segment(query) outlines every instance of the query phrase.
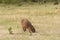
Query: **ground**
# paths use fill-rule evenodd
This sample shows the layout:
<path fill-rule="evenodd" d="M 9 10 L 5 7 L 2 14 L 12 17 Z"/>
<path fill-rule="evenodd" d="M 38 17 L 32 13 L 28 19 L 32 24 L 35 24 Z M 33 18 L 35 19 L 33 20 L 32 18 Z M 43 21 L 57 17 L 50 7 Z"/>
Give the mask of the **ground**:
<path fill-rule="evenodd" d="M 34 4 L 28 5 L 28 4 L 20 6 L 14 5 L 4 5 L 0 4 L 0 40 L 60 40 L 60 4 L 58 5 L 49 4 L 45 4 L 41 5 L 42 4 Z M 36 33 L 32 33 L 31 36 L 29 32 L 23 32 L 22 28 L 21 23 L 20 23 L 22 18 L 26 18 L 32 23 L 36 30 Z M 9 34 L 8 28 L 10 27 L 14 28 L 11 30 L 13 30 L 13 34 Z"/>

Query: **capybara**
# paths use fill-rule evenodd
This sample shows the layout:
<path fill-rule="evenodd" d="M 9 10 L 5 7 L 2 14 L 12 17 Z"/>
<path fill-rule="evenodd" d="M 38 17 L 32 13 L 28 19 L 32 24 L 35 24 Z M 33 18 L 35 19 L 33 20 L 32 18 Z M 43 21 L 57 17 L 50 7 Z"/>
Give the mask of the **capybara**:
<path fill-rule="evenodd" d="M 55 5 L 59 4 L 58 0 L 54 0 L 54 5 Z"/>
<path fill-rule="evenodd" d="M 25 18 L 21 20 L 22 27 L 24 32 L 28 29 L 29 32 L 33 32 L 34 33 L 35 32 L 35 28 L 33 26 L 30 21 Z"/>

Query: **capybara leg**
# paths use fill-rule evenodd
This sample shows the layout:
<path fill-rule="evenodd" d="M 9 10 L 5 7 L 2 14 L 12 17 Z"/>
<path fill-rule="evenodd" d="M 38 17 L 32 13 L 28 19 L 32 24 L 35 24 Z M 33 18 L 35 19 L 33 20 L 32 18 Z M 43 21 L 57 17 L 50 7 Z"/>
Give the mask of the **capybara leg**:
<path fill-rule="evenodd" d="M 24 33 L 26 30 L 26 28 L 23 28 Z"/>
<path fill-rule="evenodd" d="M 33 33 L 31 32 L 33 31 L 29 30 L 30 33 Z"/>
<path fill-rule="evenodd" d="M 31 33 L 32 32 L 30 28 L 28 28 L 29 32 Z"/>

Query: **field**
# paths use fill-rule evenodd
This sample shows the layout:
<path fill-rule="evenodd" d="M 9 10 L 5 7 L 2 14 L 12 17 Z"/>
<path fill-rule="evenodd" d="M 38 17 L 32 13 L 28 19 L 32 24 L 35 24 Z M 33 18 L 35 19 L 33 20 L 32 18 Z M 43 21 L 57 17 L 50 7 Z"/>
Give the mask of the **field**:
<path fill-rule="evenodd" d="M 60 3 L 59 5 L 47 4 L 39 5 L 41 4 L 36 4 L 28 5 L 28 4 L 20 6 L 10 5 L 4 5 L 0 4 L 0 40 L 60 40 Z M 31 35 L 29 34 L 31 33 L 27 32 L 24 33 L 22 29 L 21 23 L 20 23 L 22 18 L 26 18 L 32 23 L 35 28 L 37 32 L 36 33 L 32 33 L 32 35 Z M 9 35 L 8 28 L 11 27 L 13 28 L 13 33 L 15 33 L 11 35 L 10 33 Z"/>

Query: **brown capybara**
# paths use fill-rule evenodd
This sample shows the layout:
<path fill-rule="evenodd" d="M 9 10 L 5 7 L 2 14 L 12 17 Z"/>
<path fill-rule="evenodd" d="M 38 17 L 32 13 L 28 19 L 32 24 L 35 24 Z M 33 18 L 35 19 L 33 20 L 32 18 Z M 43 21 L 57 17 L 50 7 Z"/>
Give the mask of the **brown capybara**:
<path fill-rule="evenodd" d="M 59 4 L 58 0 L 54 0 L 54 5 L 55 5 Z"/>
<path fill-rule="evenodd" d="M 29 32 L 33 32 L 34 34 L 35 30 L 35 29 L 31 23 L 31 22 L 24 18 L 24 19 L 21 20 L 22 27 L 24 31 L 24 32 L 28 29 Z"/>

